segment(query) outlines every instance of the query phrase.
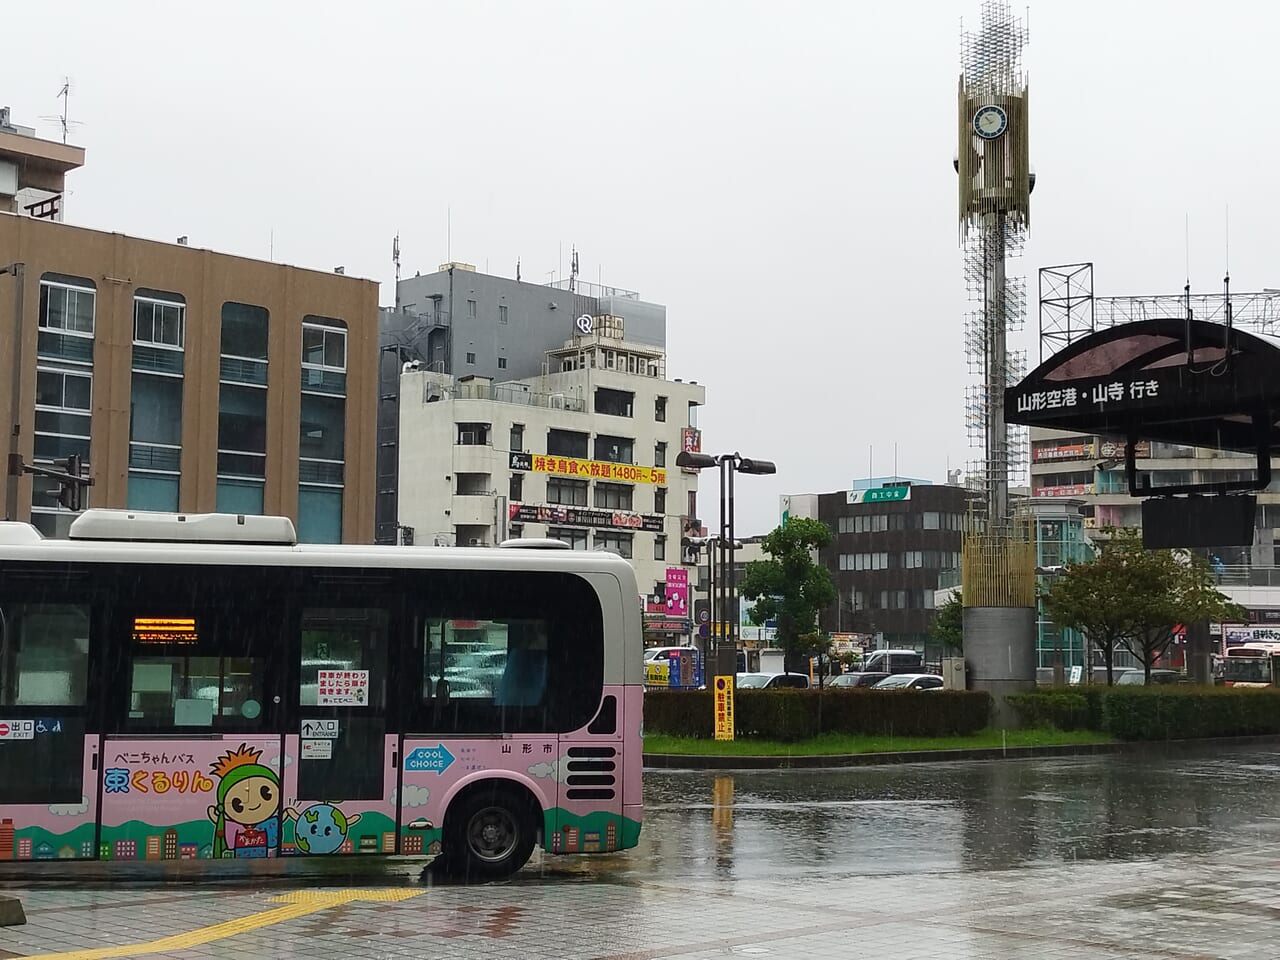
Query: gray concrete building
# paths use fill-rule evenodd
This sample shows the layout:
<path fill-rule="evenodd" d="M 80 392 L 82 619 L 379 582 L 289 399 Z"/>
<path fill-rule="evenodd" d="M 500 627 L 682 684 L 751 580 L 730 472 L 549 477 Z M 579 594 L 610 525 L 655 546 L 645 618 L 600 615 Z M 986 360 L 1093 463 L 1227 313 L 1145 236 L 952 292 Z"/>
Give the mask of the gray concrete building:
<path fill-rule="evenodd" d="M 375 523 L 375 539 L 380 543 L 399 542 L 398 500 L 400 376 L 406 367 L 459 377 L 484 377 L 499 382 L 541 376 L 551 371 L 545 369 L 547 352 L 561 348 L 567 339 L 584 332 L 577 327 L 579 317 L 622 317 L 629 342 L 666 350 L 666 307 L 641 300 L 636 292 L 578 280 L 564 280 L 546 285 L 481 273 L 468 263 L 443 263 L 436 272 L 400 280 L 395 307 L 379 311 L 378 435 Z"/>

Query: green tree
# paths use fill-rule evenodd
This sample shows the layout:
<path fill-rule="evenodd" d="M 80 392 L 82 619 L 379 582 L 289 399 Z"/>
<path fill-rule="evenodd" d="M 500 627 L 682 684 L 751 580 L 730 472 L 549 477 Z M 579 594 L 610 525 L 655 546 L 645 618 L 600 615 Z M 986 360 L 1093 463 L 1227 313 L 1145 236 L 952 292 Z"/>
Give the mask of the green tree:
<path fill-rule="evenodd" d="M 961 592 L 956 589 L 936 611 L 932 632 L 932 638 L 947 650 L 963 652 L 963 602 Z"/>
<path fill-rule="evenodd" d="M 1088 560 L 1069 563 L 1044 595 L 1046 610 L 1059 626 L 1079 630 L 1103 656 L 1109 686 L 1114 680 L 1113 658 L 1116 647 L 1125 646 L 1142 664 L 1148 681 L 1153 664 L 1166 652 L 1179 625 L 1189 625 L 1201 620 L 1235 619 L 1239 609 L 1214 587 L 1211 571 L 1204 559 L 1169 550 L 1145 550 L 1138 531 L 1123 529 L 1109 531 L 1111 540 L 1095 547 L 1095 555 Z"/>
<path fill-rule="evenodd" d="M 819 611 L 829 606 L 835 598 L 836 592 L 829 570 L 813 561 L 812 552 L 830 543 L 831 533 L 827 526 L 816 519 L 799 517 L 790 519 L 765 537 L 761 547 L 769 559 L 748 563 L 741 589 L 743 597 L 755 601 L 750 618 L 758 625 L 772 618 L 777 624 L 779 645 L 784 652 L 787 671 L 798 670 L 802 658 L 815 652 L 817 644 L 815 626 Z"/>

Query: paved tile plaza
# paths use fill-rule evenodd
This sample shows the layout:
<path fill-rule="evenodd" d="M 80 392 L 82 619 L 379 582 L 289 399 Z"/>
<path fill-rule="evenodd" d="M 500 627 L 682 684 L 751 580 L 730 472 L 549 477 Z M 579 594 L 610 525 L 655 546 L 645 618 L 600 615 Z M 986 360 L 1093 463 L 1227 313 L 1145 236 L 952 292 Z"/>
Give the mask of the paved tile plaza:
<path fill-rule="evenodd" d="M 748 957 L 1094 960 L 1129 958 L 1276 958 L 1280 952 L 1280 753 L 1240 753 L 1173 760 L 1109 759 L 935 765 L 926 768 L 719 775 L 699 773 L 654 774 L 647 782 L 650 816 L 640 849 L 587 861 L 539 860 L 512 882 L 476 888 L 420 883 L 417 864 L 366 865 L 346 886 L 315 876 L 288 876 L 247 887 L 239 884 L 47 883 L 7 891 L 23 896 L 28 925 L 0 930 L 0 957 L 58 955 L 79 960 L 126 956 L 368 958 L 522 957 L 534 960 Z"/>

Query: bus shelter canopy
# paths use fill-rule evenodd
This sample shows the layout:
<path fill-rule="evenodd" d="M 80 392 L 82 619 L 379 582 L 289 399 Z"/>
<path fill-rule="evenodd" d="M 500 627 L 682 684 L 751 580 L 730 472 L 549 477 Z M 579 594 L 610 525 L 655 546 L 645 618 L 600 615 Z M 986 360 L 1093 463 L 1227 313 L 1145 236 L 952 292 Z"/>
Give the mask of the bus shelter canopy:
<path fill-rule="evenodd" d="M 1008 423 L 1087 434 L 1118 436 L 1132 442 L 1142 439 L 1257 454 L 1260 463 L 1280 451 L 1277 442 L 1280 413 L 1280 339 L 1199 320 L 1160 318 L 1133 322 L 1095 332 L 1062 349 L 1005 392 L 1005 412 Z"/>

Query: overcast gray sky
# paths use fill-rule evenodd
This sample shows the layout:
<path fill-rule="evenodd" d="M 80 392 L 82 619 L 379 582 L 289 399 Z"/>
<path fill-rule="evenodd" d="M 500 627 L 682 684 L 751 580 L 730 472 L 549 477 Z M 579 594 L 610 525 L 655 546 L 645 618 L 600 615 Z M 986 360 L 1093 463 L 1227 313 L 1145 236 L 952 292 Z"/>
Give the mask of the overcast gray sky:
<path fill-rule="evenodd" d="M 391 302 L 391 237 L 400 232 L 405 273 L 427 272 L 446 259 L 446 212 L 452 209 L 451 256 L 499 274 L 549 279 L 577 244 L 584 278 L 627 287 L 668 306 L 670 374 L 708 384 L 704 448 L 776 459 L 779 475 L 740 481 L 738 532 L 763 532 L 777 522 L 777 494 L 842 490 L 867 473 L 870 448 L 876 474 L 897 472 L 936 480 L 974 456 L 964 434 L 963 294 L 953 166 L 960 17 L 977 26 L 978 2 L 849 3 L 667 2 L 252 2 L 186 3 L 75 0 L 7 8 L 0 94 L 18 121 L 57 137 L 58 87 L 71 76 L 73 139 L 88 148 L 87 166 L 72 177 L 69 222 L 266 258 L 273 234 L 275 260 L 378 278 Z M 1153 4 L 1147 0 L 1056 0 L 1030 6 L 1031 152 L 1038 174 L 1031 241 L 1019 265 L 1033 291 L 1038 267 L 1092 259 L 1099 295 L 1180 291 L 1185 276 L 1184 219 L 1189 217 L 1191 279 L 1196 289 L 1219 288 L 1225 261 L 1225 210 L 1229 204 L 1233 288 L 1280 286 L 1273 227 L 1277 205 L 1274 49 L 1280 6 L 1258 3 Z M 1034 295 L 1026 345 L 1034 349 Z"/>

